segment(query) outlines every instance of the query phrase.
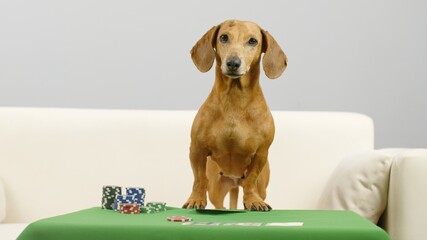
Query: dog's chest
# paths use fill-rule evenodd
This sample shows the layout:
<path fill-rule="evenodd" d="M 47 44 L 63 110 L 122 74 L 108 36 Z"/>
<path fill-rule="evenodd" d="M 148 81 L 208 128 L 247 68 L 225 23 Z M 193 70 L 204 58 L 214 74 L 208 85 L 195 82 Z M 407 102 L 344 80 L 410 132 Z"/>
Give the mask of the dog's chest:
<path fill-rule="evenodd" d="M 225 176 L 233 176 L 239 178 L 244 174 L 245 170 L 250 163 L 257 152 L 261 143 L 264 142 L 263 135 L 259 125 L 252 123 L 250 117 L 243 115 L 224 115 L 216 121 L 212 122 L 212 126 L 210 129 L 209 145 L 211 159 L 216 162 Z"/>
<path fill-rule="evenodd" d="M 263 134 L 260 131 L 260 126 L 253 123 L 250 118 L 244 115 L 234 114 L 230 114 L 224 116 L 213 124 L 212 131 L 211 133 L 215 140 L 214 142 L 215 148 L 226 149 L 230 152 L 240 153 L 245 154 L 251 154 L 255 152 L 261 139 Z"/>

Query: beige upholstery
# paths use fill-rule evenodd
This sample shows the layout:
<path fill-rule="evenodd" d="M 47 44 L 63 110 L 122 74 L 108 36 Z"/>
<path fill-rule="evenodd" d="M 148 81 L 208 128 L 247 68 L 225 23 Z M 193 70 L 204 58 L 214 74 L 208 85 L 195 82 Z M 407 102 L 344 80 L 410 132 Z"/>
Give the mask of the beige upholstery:
<path fill-rule="evenodd" d="M 384 228 L 386 228 L 394 240 L 406 240 L 427 239 L 427 184 L 427 149 L 387 149 L 388 152 L 393 152 L 394 156 L 390 179 L 388 206 L 384 216 Z"/>
<path fill-rule="evenodd" d="M 6 201 L 5 196 L 4 187 L 1 177 L 0 180 L 0 222 L 1 222 L 5 219 L 6 215 Z"/>
<path fill-rule="evenodd" d="M 148 201 L 165 201 L 171 206 L 181 206 L 190 193 L 193 177 L 188 157 L 188 151 L 190 140 L 190 130 L 195 111 L 102 110 L 86 109 L 4 108 L 0 109 L 0 179 L 3 179 L 7 205 L 5 223 L 27 223 L 38 219 L 100 205 L 101 201 L 101 189 L 103 185 L 142 186 L 146 188 Z M 270 150 L 271 178 L 266 201 L 275 209 L 315 209 L 321 194 L 336 166 L 347 156 L 356 152 L 373 150 L 374 138 L 373 121 L 368 117 L 360 114 L 340 112 L 273 112 L 276 128 L 275 140 Z M 399 226 L 395 233 L 403 226 L 410 231 L 420 231 L 421 229 L 412 229 L 400 219 L 388 219 L 388 223 Z M 391 188 L 399 185 L 402 180 L 398 177 L 391 182 Z M 407 197 L 413 197 L 411 190 L 407 190 Z M 416 200 L 406 200 L 411 204 L 417 204 Z M 398 176 L 412 177 L 399 172 Z M 394 206 L 393 200 L 389 198 L 389 205 Z M 390 193 L 390 198 L 399 194 Z M 411 214 L 406 217 L 419 216 Z M 411 181 L 419 181 L 418 177 Z"/>

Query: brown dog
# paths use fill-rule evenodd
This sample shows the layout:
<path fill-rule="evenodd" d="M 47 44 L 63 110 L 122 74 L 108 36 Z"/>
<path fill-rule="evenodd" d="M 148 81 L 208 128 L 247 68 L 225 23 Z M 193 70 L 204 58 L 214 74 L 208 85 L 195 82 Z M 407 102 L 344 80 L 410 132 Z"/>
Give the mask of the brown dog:
<path fill-rule="evenodd" d="M 191 208 L 204 209 L 207 203 L 206 191 L 208 191 L 211 202 L 217 209 L 224 208 L 223 203 L 226 194 L 230 191 L 230 208 L 237 208 L 238 187 L 243 186 L 243 202 L 246 209 L 264 211 L 268 211 L 272 208 L 264 201 L 269 178 L 268 151 L 274 137 L 274 121 L 264 98 L 259 82 L 261 54 L 265 53 L 262 59 L 263 68 L 267 77 L 274 79 L 280 76 L 287 66 L 287 58 L 273 37 L 254 23 L 234 20 L 229 20 L 209 30 L 196 44 L 190 52 L 194 63 L 201 72 L 207 72 L 212 66 L 216 58 L 216 76 L 213 88 L 205 103 L 200 108 L 194 120 L 191 133 L 190 159 L 194 177 L 192 193 L 182 208 Z"/>

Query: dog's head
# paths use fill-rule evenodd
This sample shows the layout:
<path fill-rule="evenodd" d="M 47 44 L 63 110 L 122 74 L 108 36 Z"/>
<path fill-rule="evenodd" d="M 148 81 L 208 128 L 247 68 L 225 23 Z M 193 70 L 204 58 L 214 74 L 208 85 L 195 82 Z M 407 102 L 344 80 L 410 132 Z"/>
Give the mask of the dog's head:
<path fill-rule="evenodd" d="M 257 24 L 250 22 L 246 22 L 234 20 L 228 20 L 219 25 L 212 28 L 206 33 L 202 37 L 191 50 L 191 55 L 194 63 L 201 72 L 206 72 L 211 69 L 213 63 L 216 58 L 221 70 L 222 74 L 230 78 L 238 78 L 248 73 L 254 65 L 259 65 L 261 54 L 264 53 L 262 61 L 264 72 L 271 79 L 278 78 L 283 72 L 287 65 L 287 58 L 273 37 L 266 31 L 260 28 Z"/>

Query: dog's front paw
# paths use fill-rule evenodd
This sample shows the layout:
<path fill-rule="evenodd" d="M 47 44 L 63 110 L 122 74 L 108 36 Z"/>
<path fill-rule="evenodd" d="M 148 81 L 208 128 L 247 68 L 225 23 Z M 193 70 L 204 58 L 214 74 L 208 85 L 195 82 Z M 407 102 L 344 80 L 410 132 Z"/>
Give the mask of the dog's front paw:
<path fill-rule="evenodd" d="M 259 200 L 255 200 L 257 199 L 252 200 L 248 199 L 250 200 L 243 201 L 245 202 L 243 203 L 246 210 L 255 211 L 268 211 L 272 210 L 271 206 L 264 202 L 265 201 Z"/>
<path fill-rule="evenodd" d="M 207 203 L 206 199 L 197 199 L 189 198 L 185 204 L 184 204 L 182 208 L 191 209 L 205 209 Z"/>

